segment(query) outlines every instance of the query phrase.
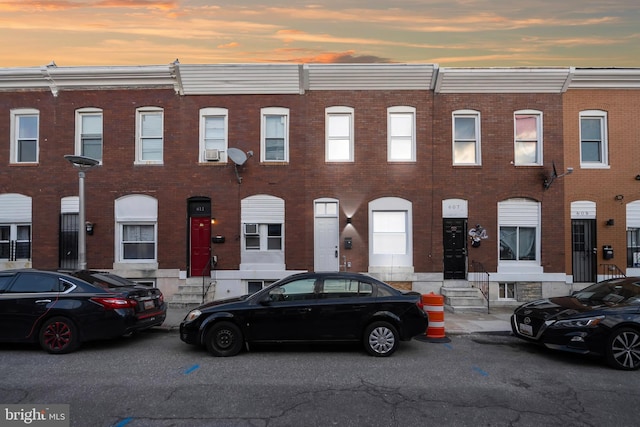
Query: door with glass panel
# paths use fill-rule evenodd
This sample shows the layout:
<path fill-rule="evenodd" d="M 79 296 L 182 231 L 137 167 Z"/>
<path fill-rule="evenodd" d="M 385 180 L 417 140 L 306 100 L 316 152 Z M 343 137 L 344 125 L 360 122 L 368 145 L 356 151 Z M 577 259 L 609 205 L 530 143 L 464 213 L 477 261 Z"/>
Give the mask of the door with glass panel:
<path fill-rule="evenodd" d="M 315 214 L 314 223 L 314 271 L 339 271 L 340 265 L 339 231 L 338 202 L 335 200 L 326 200 L 323 199 L 314 201 L 314 210 Z"/>

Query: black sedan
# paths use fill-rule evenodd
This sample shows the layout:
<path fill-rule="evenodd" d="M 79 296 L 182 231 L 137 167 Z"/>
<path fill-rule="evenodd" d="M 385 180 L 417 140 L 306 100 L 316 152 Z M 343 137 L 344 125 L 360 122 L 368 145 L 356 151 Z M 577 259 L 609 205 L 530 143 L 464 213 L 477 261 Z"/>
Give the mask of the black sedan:
<path fill-rule="evenodd" d="M 137 284 L 126 278 L 108 272 L 89 270 L 72 271 L 69 274 L 114 293 L 118 294 L 128 299 L 135 301 L 134 310 L 135 319 L 130 328 L 130 332 L 136 332 L 156 326 L 161 326 L 166 317 L 167 304 L 164 301 L 164 296 L 160 290 L 151 286 Z"/>
<path fill-rule="evenodd" d="M 569 296 L 545 299 L 527 303 L 516 309 L 511 319 L 511 326 L 516 337 L 542 344 L 548 348 L 582 354 L 587 354 L 604 357 L 609 365 L 617 369 L 632 370 L 640 368 L 640 276 L 607 280 L 590 286 Z"/>
<path fill-rule="evenodd" d="M 240 352 L 245 344 L 273 342 L 362 342 L 368 353 L 374 356 L 389 356 L 397 349 L 401 339 L 406 341 L 426 332 L 428 321 L 419 293 L 398 290 L 370 276 L 353 273 L 302 273 L 287 277 L 254 294 L 232 299 L 211 302 L 189 312 L 180 326 L 180 338 L 188 344 L 203 345 L 215 356 L 233 356 Z"/>
<path fill-rule="evenodd" d="M 120 293 L 91 284 L 83 280 L 62 273 L 29 269 L 0 271 L 0 342 L 39 343 L 43 349 L 51 353 L 67 353 L 75 350 L 82 342 L 119 337 L 137 330 L 137 321 L 136 312 L 139 302 Z"/>

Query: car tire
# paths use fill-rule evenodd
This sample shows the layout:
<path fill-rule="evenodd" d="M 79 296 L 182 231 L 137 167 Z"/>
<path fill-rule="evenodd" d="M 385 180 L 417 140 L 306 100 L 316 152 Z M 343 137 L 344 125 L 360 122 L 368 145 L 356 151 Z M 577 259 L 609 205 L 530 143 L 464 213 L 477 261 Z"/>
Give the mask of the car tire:
<path fill-rule="evenodd" d="M 205 336 L 205 342 L 207 350 L 214 356 L 223 357 L 235 356 L 242 350 L 243 341 L 242 332 L 238 326 L 231 322 L 222 321 L 224 322 L 219 322 L 210 327 Z"/>
<path fill-rule="evenodd" d="M 54 317 L 47 320 L 40 329 L 39 338 L 39 342 L 42 348 L 46 351 L 53 354 L 62 354 L 69 353 L 77 349 L 80 343 L 78 334 L 78 330 L 74 323 L 69 319 L 65 317 Z"/>
<path fill-rule="evenodd" d="M 378 357 L 387 357 L 393 354 L 396 350 L 399 344 L 399 336 L 396 328 L 388 322 L 383 321 L 379 321 L 370 324 L 365 330 L 363 341 L 366 351 L 371 355 Z"/>
<path fill-rule="evenodd" d="M 608 364 L 614 368 L 624 370 L 636 370 L 640 368 L 640 331 L 630 328 L 621 328 L 613 331 L 607 343 L 606 356 Z"/>

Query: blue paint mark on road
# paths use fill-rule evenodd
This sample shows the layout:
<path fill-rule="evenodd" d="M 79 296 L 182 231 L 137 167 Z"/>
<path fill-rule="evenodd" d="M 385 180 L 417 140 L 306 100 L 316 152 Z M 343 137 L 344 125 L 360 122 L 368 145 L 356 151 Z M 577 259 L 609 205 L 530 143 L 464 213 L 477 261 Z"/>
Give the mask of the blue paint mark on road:
<path fill-rule="evenodd" d="M 449 345 L 451 344 L 445 343 L 444 345 L 447 349 L 452 350 L 453 348 L 453 346 Z"/>
<path fill-rule="evenodd" d="M 194 365 L 184 371 L 184 374 L 187 375 L 193 372 L 198 369 L 199 369 L 200 366 L 197 364 Z"/>
<path fill-rule="evenodd" d="M 489 376 L 489 374 L 485 371 L 479 368 L 474 366 L 473 369 L 475 371 L 479 373 L 483 376 Z"/>
<path fill-rule="evenodd" d="M 127 418 L 114 425 L 114 427 L 123 427 L 130 423 L 132 420 L 133 422 L 133 418 L 129 417 L 130 418 Z"/>

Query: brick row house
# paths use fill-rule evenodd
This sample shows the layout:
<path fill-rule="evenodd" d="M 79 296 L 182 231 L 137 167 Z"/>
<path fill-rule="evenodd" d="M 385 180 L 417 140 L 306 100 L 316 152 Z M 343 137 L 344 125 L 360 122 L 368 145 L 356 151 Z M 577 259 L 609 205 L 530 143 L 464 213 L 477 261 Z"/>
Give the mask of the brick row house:
<path fill-rule="evenodd" d="M 245 294 L 297 271 L 341 270 L 370 273 L 399 287 L 445 294 L 449 306 L 487 304 L 466 296 L 471 285 L 486 287 L 491 305 L 514 305 L 533 298 L 563 294 L 611 274 L 640 274 L 640 179 L 637 114 L 640 97 L 640 69 L 516 68 L 441 68 L 433 64 L 280 64 L 190 65 L 177 62 L 163 66 L 113 67 L 37 67 L 0 69 L 0 269 L 17 268 L 69 269 L 78 268 L 79 233 L 84 233 L 88 268 L 107 270 L 158 287 L 177 303 Z M 86 224 L 79 224 L 78 171 L 64 157 L 71 154 L 100 161 L 84 175 Z"/>

